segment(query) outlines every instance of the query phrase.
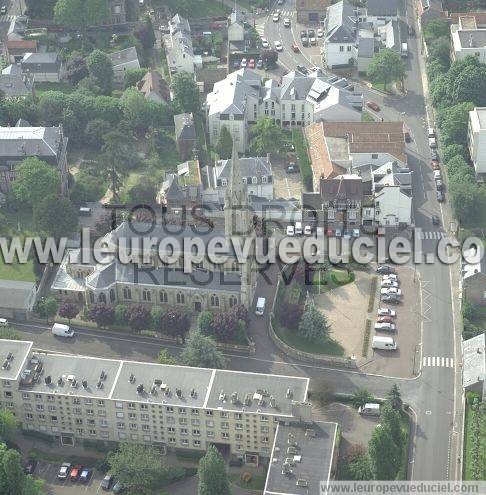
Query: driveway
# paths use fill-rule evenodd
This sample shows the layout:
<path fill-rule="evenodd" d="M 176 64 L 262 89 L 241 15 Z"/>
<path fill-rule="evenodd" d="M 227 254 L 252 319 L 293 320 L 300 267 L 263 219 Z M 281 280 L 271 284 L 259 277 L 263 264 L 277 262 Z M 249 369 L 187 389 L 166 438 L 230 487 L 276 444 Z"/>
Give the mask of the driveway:
<path fill-rule="evenodd" d="M 289 154 L 289 157 L 276 157 L 272 156 L 272 166 L 274 185 L 274 192 L 275 198 L 283 198 L 288 199 L 293 198 L 300 199 L 302 191 L 302 183 L 299 173 L 287 173 L 285 168 L 289 162 L 297 163 L 296 158 Z"/>

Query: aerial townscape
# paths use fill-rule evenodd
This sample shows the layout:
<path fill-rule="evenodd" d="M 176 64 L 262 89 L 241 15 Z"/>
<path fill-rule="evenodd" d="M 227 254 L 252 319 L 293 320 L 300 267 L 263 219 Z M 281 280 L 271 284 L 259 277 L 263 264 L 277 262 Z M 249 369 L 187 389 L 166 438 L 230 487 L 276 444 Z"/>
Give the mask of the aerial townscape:
<path fill-rule="evenodd" d="M 425 494 L 486 493 L 486 38 L 486 0 L 0 0 L 0 495 L 68 495 L 120 493 L 131 495 L 323 495 L 330 493 L 419 492 Z"/>

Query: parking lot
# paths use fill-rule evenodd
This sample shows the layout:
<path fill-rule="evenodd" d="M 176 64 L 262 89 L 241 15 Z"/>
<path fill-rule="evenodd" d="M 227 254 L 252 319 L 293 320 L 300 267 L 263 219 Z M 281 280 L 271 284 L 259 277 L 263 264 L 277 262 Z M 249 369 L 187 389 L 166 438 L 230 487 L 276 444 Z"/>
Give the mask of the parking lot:
<path fill-rule="evenodd" d="M 370 347 L 374 335 L 380 336 L 393 337 L 398 347 L 396 351 L 369 349 L 368 358 L 360 367 L 363 371 L 397 377 L 413 377 L 417 372 L 419 365 L 419 345 L 421 338 L 420 332 L 421 312 L 420 294 L 421 290 L 420 283 L 412 268 L 403 266 L 397 269 L 399 284 L 402 291 L 401 304 L 395 305 L 388 305 L 380 301 L 380 283 L 378 283 L 370 340 Z M 395 319 L 396 332 L 375 331 L 374 326 L 376 319 L 376 312 L 378 307 L 388 307 L 396 311 L 397 315 Z"/>
<path fill-rule="evenodd" d="M 275 157 L 272 156 L 272 165 L 274 185 L 274 192 L 275 198 L 282 198 L 287 199 L 294 198 L 299 199 L 301 198 L 302 186 L 300 175 L 297 167 L 297 173 L 288 173 L 286 170 L 288 163 L 292 162 L 296 163 L 296 159 L 291 154 L 287 158 Z"/>

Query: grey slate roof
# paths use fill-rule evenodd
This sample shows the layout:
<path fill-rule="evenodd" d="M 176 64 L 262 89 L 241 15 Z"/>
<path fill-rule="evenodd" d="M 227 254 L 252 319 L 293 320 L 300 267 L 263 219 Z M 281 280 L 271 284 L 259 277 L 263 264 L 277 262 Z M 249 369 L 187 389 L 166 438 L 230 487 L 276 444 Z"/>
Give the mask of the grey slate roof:
<path fill-rule="evenodd" d="M 176 140 L 196 140 L 196 132 L 192 113 L 183 113 L 181 114 L 174 115 L 175 135 Z"/>
<path fill-rule="evenodd" d="M 111 61 L 114 68 L 136 61 L 138 61 L 138 57 L 137 52 L 135 47 L 130 47 L 116 52 L 108 53 L 107 54 Z"/>
<path fill-rule="evenodd" d="M 26 53 L 21 62 L 22 72 L 37 73 L 58 73 L 60 69 L 61 63 L 57 52 L 38 52 L 36 53 Z"/>
<path fill-rule="evenodd" d="M 190 25 L 187 19 L 183 17 L 178 14 L 175 14 L 171 20 L 172 32 L 182 31 L 187 33 L 191 33 Z"/>
<path fill-rule="evenodd" d="M 381 16 L 396 16 L 398 11 L 398 0 L 367 0 L 366 5 L 367 15 L 380 17 Z"/>
<path fill-rule="evenodd" d="M 249 157 L 247 158 L 243 157 L 238 160 L 239 169 L 242 177 L 248 177 L 271 176 L 272 174 L 271 164 L 268 162 L 266 157 Z M 230 170 L 231 158 L 226 160 L 219 160 L 216 164 L 216 175 L 218 179 L 223 178 L 230 178 Z"/>
<path fill-rule="evenodd" d="M 0 74 L 0 90 L 4 93 L 6 97 L 26 97 L 32 94 L 32 85 L 30 81 L 26 78 L 18 74 Z"/>
<path fill-rule="evenodd" d="M 321 193 L 323 200 L 342 200 L 342 199 L 358 201 L 362 201 L 363 195 L 363 186 L 361 177 L 354 175 L 341 175 L 331 179 L 325 179 L 320 181 Z"/>
<path fill-rule="evenodd" d="M 333 43 L 352 43 L 356 37 L 356 30 L 358 26 L 358 20 L 354 10 L 354 7 L 346 1 L 343 0 L 329 7 L 328 6 L 326 21 L 326 40 Z"/>
<path fill-rule="evenodd" d="M 374 54 L 375 41 L 373 36 L 369 37 L 370 36 L 361 36 L 359 33 L 358 46 L 358 57 L 363 58 L 373 58 Z"/>
<path fill-rule="evenodd" d="M 35 286 L 35 282 L 26 282 L 10 280 L 0 280 L 0 307 L 16 310 L 30 310 L 32 301 L 31 296 Z"/>
<path fill-rule="evenodd" d="M 22 69 L 20 65 L 21 64 L 11 64 L 4 68 L 1 73 L 5 75 L 21 75 L 22 73 Z"/>
<path fill-rule="evenodd" d="M 61 127 L 0 127 L 0 157 L 17 157 L 21 159 L 28 156 L 47 157 L 57 157 L 60 150 L 61 142 Z"/>
<path fill-rule="evenodd" d="M 457 33 L 459 37 L 461 44 L 462 48 L 482 48 L 486 46 L 486 29 L 480 29 L 478 30 L 458 30 Z"/>

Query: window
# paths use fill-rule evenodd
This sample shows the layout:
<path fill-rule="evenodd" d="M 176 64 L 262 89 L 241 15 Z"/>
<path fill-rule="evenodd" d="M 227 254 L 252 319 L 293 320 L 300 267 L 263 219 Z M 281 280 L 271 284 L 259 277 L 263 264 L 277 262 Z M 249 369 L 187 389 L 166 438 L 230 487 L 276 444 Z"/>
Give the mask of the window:
<path fill-rule="evenodd" d="M 192 425 L 195 426 L 199 426 L 200 424 L 200 420 L 198 419 L 192 419 L 191 422 Z"/>
<path fill-rule="evenodd" d="M 159 293 L 159 299 L 160 303 L 167 303 L 168 301 L 168 297 L 166 292 L 162 290 Z"/>
<path fill-rule="evenodd" d="M 372 154 L 371 157 L 373 159 L 378 159 L 378 154 Z"/>
<path fill-rule="evenodd" d="M 124 418 L 124 413 L 122 412 L 117 412 L 116 415 L 116 417 L 121 419 Z"/>
<path fill-rule="evenodd" d="M 201 441 L 199 440 L 195 440 L 194 439 L 193 444 L 195 447 L 199 447 L 201 445 Z"/>
<path fill-rule="evenodd" d="M 199 413 L 199 409 L 191 409 L 191 414 L 196 415 L 200 414 Z"/>
<path fill-rule="evenodd" d="M 97 401 L 97 405 L 100 406 L 104 406 L 105 404 L 104 400 L 101 400 L 101 399 Z"/>
<path fill-rule="evenodd" d="M 341 45 L 339 48 L 340 52 L 344 52 L 344 46 Z"/>
<path fill-rule="evenodd" d="M 222 432 L 221 436 L 222 436 L 223 439 L 229 439 L 229 433 L 227 432 Z"/>
<path fill-rule="evenodd" d="M 22 393 L 22 399 L 26 400 L 30 400 L 31 399 L 30 394 L 26 393 Z"/>
<path fill-rule="evenodd" d="M 137 428 L 137 424 L 135 423 L 129 423 L 129 428 L 132 430 L 136 430 Z"/>
<path fill-rule="evenodd" d="M 173 413 L 174 412 L 174 408 L 171 406 L 167 406 L 166 408 L 166 412 L 171 413 Z"/>
<path fill-rule="evenodd" d="M 106 303 L 106 295 L 104 293 L 100 293 L 98 297 L 98 301 L 101 303 L 107 304 Z"/>
<path fill-rule="evenodd" d="M 215 307 L 219 307 L 219 298 L 218 296 L 213 294 L 212 296 L 211 294 L 211 306 Z"/>
<path fill-rule="evenodd" d="M 236 305 L 237 304 L 237 300 L 236 296 L 232 295 L 231 295 L 229 299 L 229 306 L 232 307 Z"/>
<path fill-rule="evenodd" d="M 199 429 L 193 429 L 192 432 L 193 435 L 196 436 L 200 436 L 200 434 L 201 434 Z"/>
<path fill-rule="evenodd" d="M 186 446 L 188 446 L 188 439 L 181 439 L 181 445 Z"/>
<path fill-rule="evenodd" d="M 94 410 L 92 409 L 87 409 L 86 412 L 87 415 L 94 415 Z"/>
<path fill-rule="evenodd" d="M 144 424 L 142 426 L 142 430 L 145 431 L 149 431 L 150 429 L 150 425 Z"/>
<path fill-rule="evenodd" d="M 240 420 L 242 419 L 242 414 L 240 413 L 234 413 L 234 418 Z"/>
<path fill-rule="evenodd" d="M 348 52 L 351 52 L 352 47 L 350 46 L 348 46 L 347 49 Z"/>
<path fill-rule="evenodd" d="M 122 440 L 126 439 L 127 437 L 126 433 L 122 432 L 119 432 L 118 435 L 119 439 Z"/>
<path fill-rule="evenodd" d="M 115 405 L 116 408 L 119 409 L 123 409 L 123 403 L 121 402 L 116 402 Z"/>
<path fill-rule="evenodd" d="M 206 420 L 206 427 L 211 428 L 215 427 L 214 426 L 214 421 L 210 420 Z"/>
<path fill-rule="evenodd" d="M 224 418 L 228 418 L 228 412 L 225 411 L 221 411 L 220 413 L 220 417 Z"/>
<path fill-rule="evenodd" d="M 241 440 L 243 439 L 243 435 L 239 433 L 235 435 L 235 439 L 237 440 Z"/>
<path fill-rule="evenodd" d="M 128 418 L 132 420 L 136 419 L 137 416 L 136 413 L 128 413 Z"/>
<path fill-rule="evenodd" d="M 211 416 L 213 416 L 213 411 L 211 410 L 207 410 L 206 413 L 206 415 Z"/>
<path fill-rule="evenodd" d="M 151 294 L 149 290 L 145 289 L 144 289 L 142 293 L 142 297 L 143 301 L 146 301 L 150 302 L 151 300 Z"/>
<path fill-rule="evenodd" d="M 267 176 L 262 176 L 262 183 L 265 184 L 267 183 Z"/>
<path fill-rule="evenodd" d="M 180 430 L 180 434 L 183 435 L 188 435 L 188 431 L 187 428 L 181 428 Z"/>
<path fill-rule="evenodd" d="M 141 420 L 144 421 L 148 421 L 149 419 L 149 414 L 142 413 L 141 416 Z"/>
<path fill-rule="evenodd" d="M 128 287 L 124 287 L 123 290 L 123 295 L 124 299 L 130 300 L 131 298 L 131 289 Z"/>
<path fill-rule="evenodd" d="M 224 429 L 229 429 L 229 422 L 222 422 L 221 424 L 221 428 Z"/>
<path fill-rule="evenodd" d="M 224 187 L 228 186 L 227 185 L 227 180 L 228 179 L 225 178 L 221 179 L 221 185 Z"/>
<path fill-rule="evenodd" d="M 187 418 L 179 418 L 179 424 L 183 425 L 187 424 Z"/>
<path fill-rule="evenodd" d="M 177 443 L 176 442 L 176 438 L 172 437 L 169 437 L 168 439 L 168 443 L 173 444 Z"/>
<path fill-rule="evenodd" d="M 177 304 L 185 304 L 185 298 L 184 294 L 179 292 L 176 296 L 176 300 Z"/>
<path fill-rule="evenodd" d="M 210 438 L 214 437 L 214 431 L 207 431 L 207 437 Z"/>
<path fill-rule="evenodd" d="M 179 413 L 182 414 L 186 414 L 186 408 L 179 408 Z"/>
<path fill-rule="evenodd" d="M 257 184 L 257 177 L 252 177 L 252 184 Z"/>
<path fill-rule="evenodd" d="M 146 404 L 140 404 L 140 410 L 148 410 L 148 405 Z"/>
<path fill-rule="evenodd" d="M 236 423 L 235 425 L 235 429 L 240 430 L 244 429 L 243 428 L 243 424 L 241 423 Z"/>

